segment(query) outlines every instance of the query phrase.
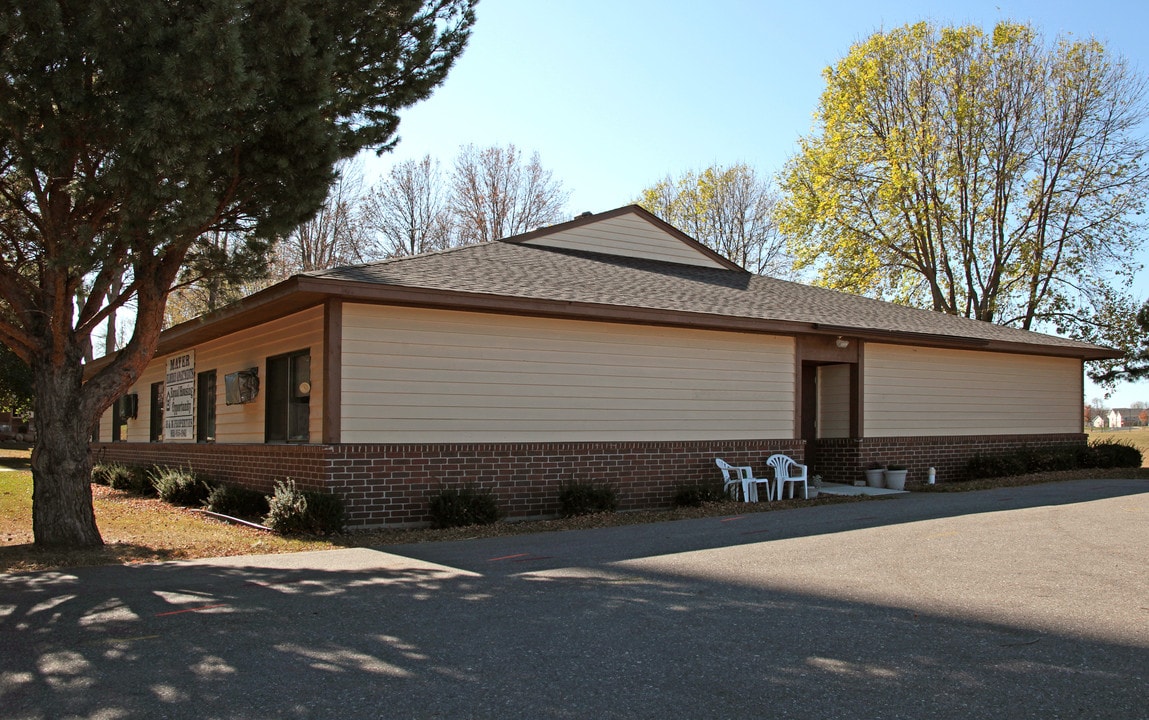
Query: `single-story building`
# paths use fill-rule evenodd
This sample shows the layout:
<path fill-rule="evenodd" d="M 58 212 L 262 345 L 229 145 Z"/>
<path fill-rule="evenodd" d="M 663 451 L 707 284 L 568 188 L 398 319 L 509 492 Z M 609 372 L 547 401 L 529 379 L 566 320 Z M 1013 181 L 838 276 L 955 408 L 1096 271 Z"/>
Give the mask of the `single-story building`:
<path fill-rule="evenodd" d="M 873 461 L 908 464 L 911 484 L 935 466 L 940 482 L 958 478 L 969 456 L 1017 447 L 1082 443 L 1083 361 L 1114 356 L 1111 349 L 750 274 L 637 206 L 628 206 L 491 243 L 295 276 L 219 311 L 174 327 L 162 334 L 156 356 L 127 396 L 105 414 L 94 449 L 98 461 L 189 466 L 212 477 L 264 489 L 282 477 L 343 496 L 352 526 L 413 525 L 428 520 L 428 498 L 441 487 L 472 483 L 495 490 L 509 516 L 547 516 L 558 512 L 558 487 L 566 481 L 609 481 L 618 488 L 623 509 L 667 505 L 677 484 L 717 476 L 716 457 L 763 471 L 767 455 L 785 452 L 832 481 L 853 482 Z"/>

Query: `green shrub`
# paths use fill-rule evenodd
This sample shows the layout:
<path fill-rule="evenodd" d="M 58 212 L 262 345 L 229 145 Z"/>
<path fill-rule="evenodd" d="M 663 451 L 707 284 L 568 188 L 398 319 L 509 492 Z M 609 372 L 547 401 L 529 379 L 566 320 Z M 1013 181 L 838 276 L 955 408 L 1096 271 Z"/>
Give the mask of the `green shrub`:
<path fill-rule="evenodd" d="M 1012 452 L 993 455 L 979 455 L 972 458 L 966 463 L 966 477 L 971 480 L 1033 473 L 1090 468 L 1140 467 L 1142 462 L 1141 451 L 1137 448 L 1123 443 L 1103 442 L 1087 446 L 1073 445 L 1044 448 L 1024 447 Z"/>
<path fill-rule="evenodd" d="M 618 499 L 616 490 L 608 483 L 594 483 L 572 481 L 563 484 L 559 492 L 560 514 L 564 517 L 571 517 L 602 512 L 612 512 L 617 509 Z"/>
<path fill-rule="evenodd" d="M 338 533 L 343 530 L 345 519 L 345 510 L 343 500 L 338 496 L 330 493 L 311 491 L 305 491 L 304 495 L 307 501 L 307 517 L 311 533 L 324 534 Z"/>
<path fill-rule="evenodd" d="M 443 487 L 430 501 L 430 510 L 433 526 L 439 528 L 458 527 L 477 524 L 489 524 L 499 520 L 499 512 L 496 498 L 491 491 L 471 486 L 466 486 L 457 488 Z"/>
<path fill-rule="evenodd" d="M 202 505 L 212 491 L 211 485 L 205 481 L 197 478 L 190 468 L 168 467 L 157 466 L 149 473 L 150 481 L 156 492 L 162 500 L 171 504 L 189 507 Z"/>
<path fill-rule="evenodd" d="M 969 459 L 966 464 L 965 477 L 970 480 L 1023 474 L 1027 472 L 1025 462 L 1015 454 L 1005 455 L 982 455 L 978 454 Z"/>
<path fill-rule="evenodd" d="M 111 488 L 143 496 L 151 496 L 155 494 L 155 489 L 152 484 L 149 472 L 146 468 L 129 466 L 118 464 L 106 465 L 105 475 Z"/>
<path fill-rule="evenodd" d="M 305 531 L 305 520 L 307 502 L 303 492 L 297 489 L 293 480 L 289 479 L 285 481 L 276 481 L 273 495 L 268 496 L 269 511 L 264 523 L 268 527 L 282 534 L 290 534 L 301 533 Z"/>
<path fill-rule="evenodd" d="M 1091 462 L 1093 467 L 1106 468 L 1138 468 L 1142 466 L 1143 458 L 1141 450 L 1131 445 L 1119 442 L 1098 442 L 1090 445 L 1088 449 Z"/>
<path fill-rule="evenodd" d="M 126 478 L 130 475 L 131 471 L 128 467 L 118 463 L 96 463 L 92 469 L 92 482 L 96 484 L 107 486 L 112 486 L 113 478 L 116 478 L 115 482 L 122 488 L 127 482 Z"/>
<path fill-rule="evenodd" d="M 266 526 L 281 534 L 321 534 L 338 532 L 343 528 L 344 510 L 342 500 L 334 495 L 312 491 L 302 491 L 297 488 L 293 480 L 289 478 L 285 481 L 276 481 L 273 495 L 268 497 L 268 514 L 264 522 Z"/>
<path fill-rule="evenodd" d="M 270 510 L 267 496 L 261 492 L 233 485 L 223 484 L 214 487 L 205 502 L 205 507 L 213 512 L 233 517 L 256 520 L 261 520 L 267 516 Z"/>
<path fill-rule="evenodd" d="M 720 479 L 708 479 L 686 484 L 680 484 L 675 487 L 672 501 L 675 507 L 698 507 L 707 502 L 715 502 L 729 500 L 730 496 L 724 491 L 724 481 Z"/>

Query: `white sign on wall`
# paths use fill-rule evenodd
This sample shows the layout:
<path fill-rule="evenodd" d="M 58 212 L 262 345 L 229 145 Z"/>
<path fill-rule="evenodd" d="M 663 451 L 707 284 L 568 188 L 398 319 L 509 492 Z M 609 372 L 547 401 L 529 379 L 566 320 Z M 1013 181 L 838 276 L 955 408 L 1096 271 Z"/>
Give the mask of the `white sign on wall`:
<path fill-rule="evenodd" d="M 194 350 L 167 358 L 165 380 L 164 441 L 194 441 L 194 411 L 195 373 Z"/>

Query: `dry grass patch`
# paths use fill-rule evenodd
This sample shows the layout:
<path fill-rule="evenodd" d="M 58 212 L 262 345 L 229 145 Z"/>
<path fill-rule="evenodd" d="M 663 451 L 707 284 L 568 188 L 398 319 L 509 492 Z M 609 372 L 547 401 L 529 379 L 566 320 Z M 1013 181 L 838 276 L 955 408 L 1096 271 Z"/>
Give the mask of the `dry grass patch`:
<path fill-rule="evenodd" d="M 92 485 L 96 518 L 106 545 L 100 548 L 77 550 L 40 549 L 32 545 L 31 508 L 31 473 L 24 471 L 0 473 L 0 572 L 18 572 L 93 565 L 147 562 L 252 554 L 297 552 L 333 548 L 333 544 L 326 540 L 284 538 L 268 532 L 226 523 L 189 509 L 172 506 L 154 498 L 142 498 L 99 485 Z"/>

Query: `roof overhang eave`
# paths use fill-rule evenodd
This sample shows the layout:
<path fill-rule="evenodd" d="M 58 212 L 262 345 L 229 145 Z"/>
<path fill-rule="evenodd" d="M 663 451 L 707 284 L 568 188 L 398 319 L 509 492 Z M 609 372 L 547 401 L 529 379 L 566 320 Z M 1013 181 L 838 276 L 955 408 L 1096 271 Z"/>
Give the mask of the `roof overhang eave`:
<path fill-rule="evenodd" d="M 819 331 L 825 334 L 849 336 L 872 342 L 885 342 L 930 347 L 979 350 L 996 352 L 1078 358 L 1084 360 L 1094 360 L 1115 359 L 1123 356 L 1122 352 L 1109 348 L 1085 344 L 1067 345 L 1028 343 L 914 332 L 815 324 Z"/>
<path fill-rule="evenodd" d="M 332 299 L 378 304 L 625 323 L 766 334 L 844 336 L 871 342 L 892 342 L 922 346 L 1042 355 L 1098 360 L 1120 358 L 1121 352 L 1098 346 L 1069 346 L 1023 343 L 804 322 L 632 306 L 625 306 L 468 292 L 420 287 L 340 280 L 304 275 L 297 275 L 219 310 L 172 327 L 161 334 L 155 355 L 165 355 L 313 307 Z M 89 364 L 89 374 L 108 362 L 109 358 L 100 358 Z"/>

